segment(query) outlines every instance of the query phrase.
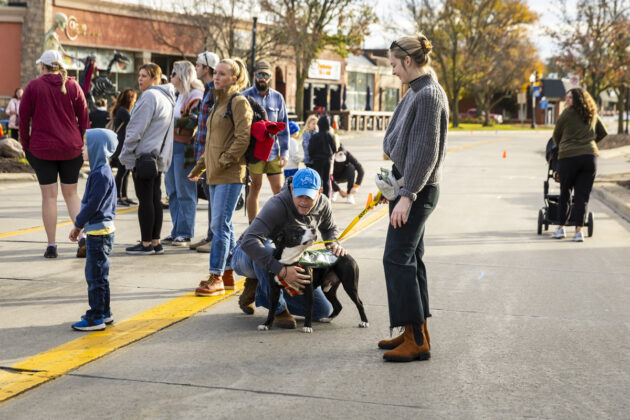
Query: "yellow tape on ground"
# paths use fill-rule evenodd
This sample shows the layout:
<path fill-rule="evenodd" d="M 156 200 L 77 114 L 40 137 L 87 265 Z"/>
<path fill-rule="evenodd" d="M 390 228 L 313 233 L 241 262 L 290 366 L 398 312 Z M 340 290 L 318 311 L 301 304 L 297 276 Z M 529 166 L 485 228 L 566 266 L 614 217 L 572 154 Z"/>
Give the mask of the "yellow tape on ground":
<path fill-rule="evenodd" d="M 188 318 L 240 292 L 243 288 L 244 280 L 236 281 L 236 289 L 232 291 L 226 291 L 226 295 L 211 297 L 197 297 L 192 293 L 173 299 L 126 320 L 108 327 L 103 331 L 87 333 L 77 339 L 21 361 L 12 367 L 15 371 L 0 371 L 0 402 L 10 399 L 32 388 L 54 379 L 70 371 L 153 334 L 173 324 Z"/>
<path fill-rule="evenodd" d="M 38 231 L 44 230 L 45 228 L 43 225 L 38 227 L 28 228 L 4 233 L 0 233 L 0 238 L 2 238 Z M 122 214 L 137 210 L 137 206 L 127 209 L 117 210 L 117 214 Z M 57 227 L 70 225 L 74 222 L 70 221 L 58 223 L 56 225 Z"/>

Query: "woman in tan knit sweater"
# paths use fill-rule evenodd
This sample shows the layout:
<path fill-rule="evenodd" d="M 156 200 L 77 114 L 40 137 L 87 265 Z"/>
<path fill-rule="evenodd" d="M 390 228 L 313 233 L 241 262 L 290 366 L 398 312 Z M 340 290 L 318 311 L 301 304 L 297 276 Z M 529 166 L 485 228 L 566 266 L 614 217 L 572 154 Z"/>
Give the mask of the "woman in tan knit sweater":
<path fill-rule="evenodd" d="M 608 134 L 597 113 L 596 104 L 588 92 L 581 88 L 573 88 L 566 95 L 566 108 L 560 116 L 554 129 L 553 140 L 558 148 L 558 168 L 561 190 L 559 206 L 560 227 L 553 234 L 554 239 L 563 239 L 566 235 L 564 227 L 568 220 L 570 206 L 571 192 L 574 191 L 573 219 L 575 223 L 576 231 L 572 241 L 579 242 L 585 241 L 582 230 L 587 212 L 588 203 L 596 172 L 598 149 L 596 144 Z"/>

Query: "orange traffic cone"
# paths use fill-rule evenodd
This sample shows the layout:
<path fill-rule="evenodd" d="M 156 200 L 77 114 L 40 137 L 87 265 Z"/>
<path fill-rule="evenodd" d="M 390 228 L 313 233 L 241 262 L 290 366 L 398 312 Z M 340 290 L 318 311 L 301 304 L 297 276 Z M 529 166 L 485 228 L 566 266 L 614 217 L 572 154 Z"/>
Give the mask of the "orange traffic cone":
<path fill-rule="evenodd" d="M 372 204 L 373 200 L 373 198 L 372 193 L 369 193 L 368 199 L 366 204 L 366 208 L 370 206 Z"/>
<path fill-rule="evenodd" d="M 339 129 L 338 128 L 337 121 L 335 120 L 333 120 L 332 124 L 332 128 L 335 130 Z"/>
<path fill-rule="evenodd" d="M 506 150 L 504 150 L 503 153 L 502 157 L 505 159 L 507 157 Z"/>

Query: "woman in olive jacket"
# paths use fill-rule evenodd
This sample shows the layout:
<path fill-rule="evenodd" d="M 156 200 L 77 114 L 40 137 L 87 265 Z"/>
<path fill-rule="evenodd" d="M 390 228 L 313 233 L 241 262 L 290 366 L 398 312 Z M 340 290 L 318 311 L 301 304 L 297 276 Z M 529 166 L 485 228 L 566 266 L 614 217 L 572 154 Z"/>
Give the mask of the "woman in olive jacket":
<path fill-rule="evenodd" d="M 203 155 L 189 174 L 189 179 L 196 181 L 205 170 L 209 187 L 212 218 L 211 227 L 213 234 L 210 257 L 210 266 L 208 278 L 202 281 L 195 292 L 199 296 L 212 296 L 225 294 L 225 289 L 234 289 L 233 271 L 225 269 L 228 256 L 235 245 L 235 236 L 232 218 L 246 178 L 246 167 L 245 154 L 250 142 L 250 132 L 253 116 L 253 112 L 249 103 L 245 97 L 238 94 L 249 82 L 245 64 L 239 59 L 223 59 L 216 67 L 214 75 L 214 93 L 216 102 L 208 117 L 206 147 Z M 231 117 L 227 112 L 230 101 Z"/>

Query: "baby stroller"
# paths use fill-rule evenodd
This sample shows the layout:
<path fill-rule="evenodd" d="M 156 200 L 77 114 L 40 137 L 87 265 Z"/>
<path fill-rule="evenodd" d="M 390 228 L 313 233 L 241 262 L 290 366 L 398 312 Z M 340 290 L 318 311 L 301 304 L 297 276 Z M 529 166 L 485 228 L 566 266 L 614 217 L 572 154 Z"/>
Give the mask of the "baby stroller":
<path fill-rule="evenodd" d="M 547 143 L 545 156 L 548 163 L 547 179 L 544 182 L 544 201 L 545 205 L 538 211 L 538 219 L 537 234 L 542 235 L 543 225 L 546 232 L 551 224 L 560 225 L 559 208 L 560 194 L 549 194 L 549 180 L 553 178 L 555 182 L 559 182 L 558 169 L 558 150 L 551 138 Z M 585 224 L 589 238 L 593 235 L 593 224 L 594 220 L 593 213 L 589 211 Z M 571 197 L 570 202 L 569 217 L 565 226 L 575 226 L 575 221 L 573 211 L 573 197 Z"/>

